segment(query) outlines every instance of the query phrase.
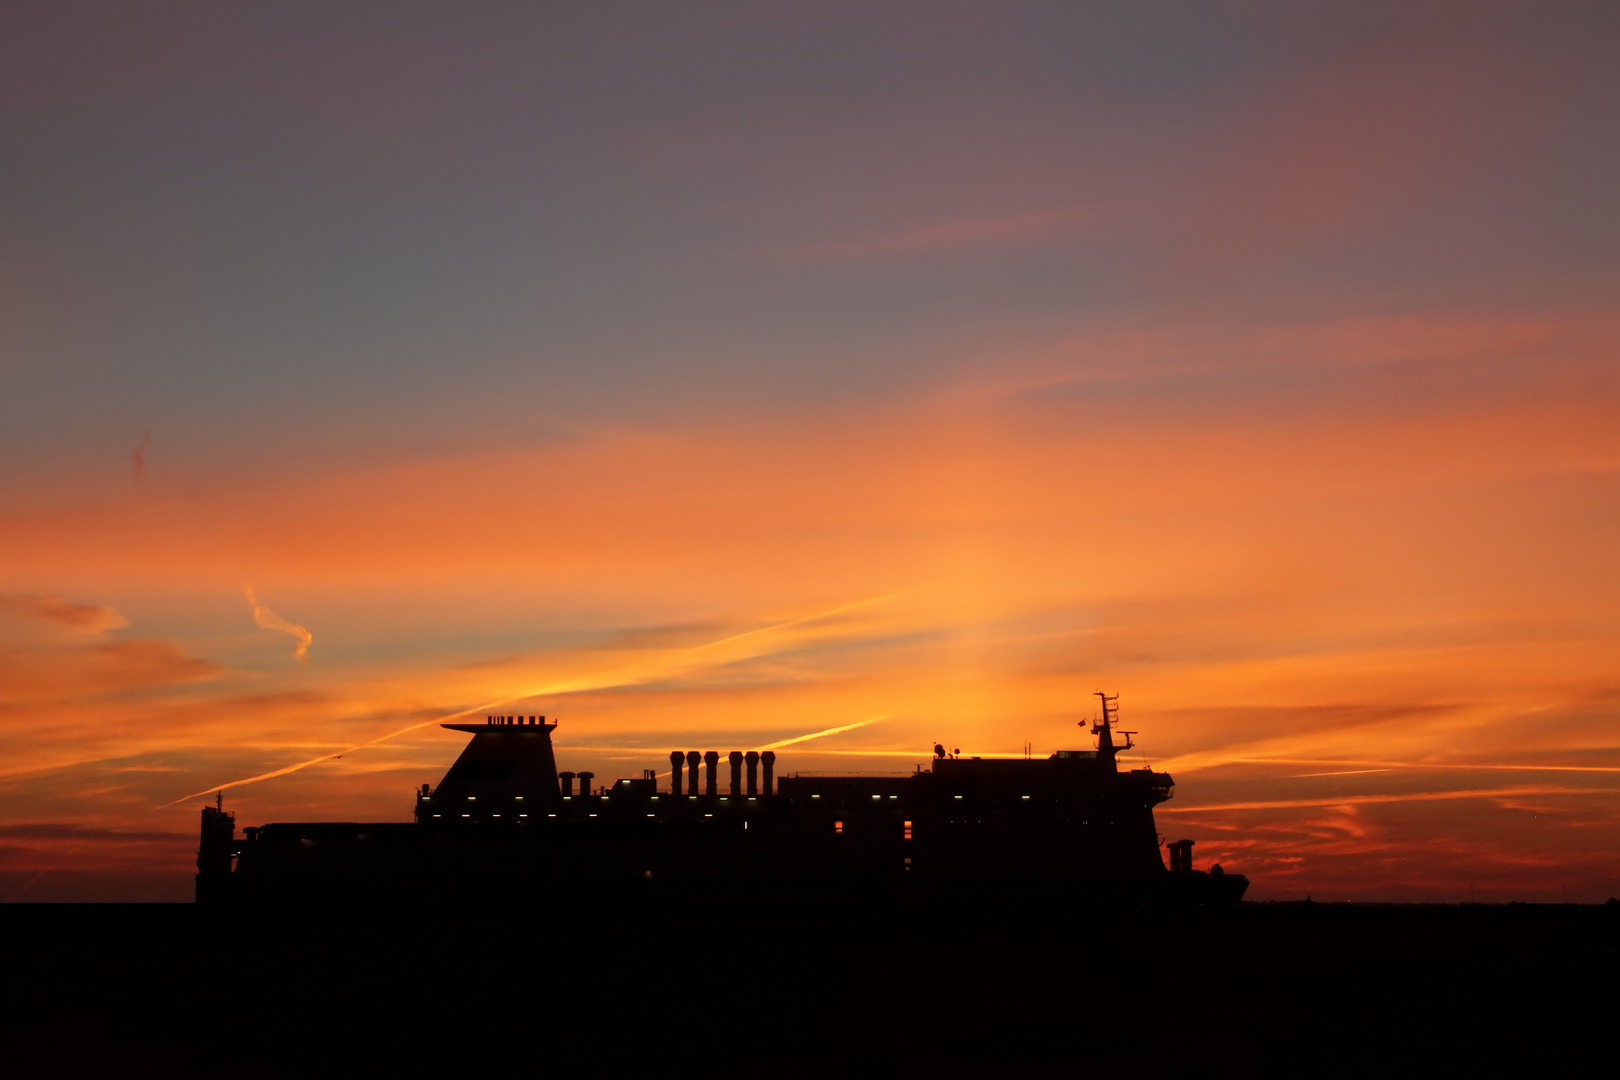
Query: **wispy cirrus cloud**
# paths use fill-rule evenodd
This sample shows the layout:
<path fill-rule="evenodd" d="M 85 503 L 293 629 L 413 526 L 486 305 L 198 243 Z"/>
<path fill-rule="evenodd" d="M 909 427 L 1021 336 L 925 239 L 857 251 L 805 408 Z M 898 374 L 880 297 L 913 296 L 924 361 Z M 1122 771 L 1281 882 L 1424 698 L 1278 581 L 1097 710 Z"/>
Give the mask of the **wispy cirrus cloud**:
<path fill-rule="evenodd" d="M 95 696 L 206 681 L 216 677 L 223 670 L 217 664 L 190 655 L 173 644 L 140 638 L 81 646 L 0 651 L 0 702 L 67 702 Z"/>
<path fill-rule="evenodd" d="M 0 594 L 0 625 L 24 623 L 35 636 L 44 628 L 77 636 L 95 636 L 128 626 L 128 620 L 111 606 L 71 602 L 55 596 L 28 594 Z"/>
<path fill-rule="evenodd" d="M 782 249 L 777 256 L 787 261 L 845 263 L 893 259 L 922 254 L 1030 243 L 1058 238 L 1097 218 L 1097 214 L 1074 210 L 1048 210 L 1026 213 L 929 222 L 898 230 L 834 238 Z"/>
<path fill-rule="evenodd" d="M 0 705 L 66 703 L 87 698 L 204 681 L 216 676 L 221 669 L 217 665 L 190 655 L 171 643 L 146 639 L 109 637 L 113 632 L 128 627 L 129 621 L 112 606 L 74 602 L 50 595 L 0 594 Z"/>

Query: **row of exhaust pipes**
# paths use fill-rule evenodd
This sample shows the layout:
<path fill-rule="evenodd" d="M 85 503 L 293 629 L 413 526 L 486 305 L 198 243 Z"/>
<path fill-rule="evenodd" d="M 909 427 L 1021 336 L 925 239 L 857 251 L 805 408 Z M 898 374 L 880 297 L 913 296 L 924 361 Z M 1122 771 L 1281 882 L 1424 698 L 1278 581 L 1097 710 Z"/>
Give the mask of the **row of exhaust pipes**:
<path fill-rule="evenodd" d="M 558 773 L 561 796 L 570 797 L 574 794 L 573 786 L 576 776 L 580 782 L 580 795 L 591 795 L 591 781 L 595 775 L 592 771 L 581 771 L 577 773 L 568 771 Z"/>
<path fill-rule="evenodd" d="M 751 798 L 759 794 L 758 767 L 763 764 L 763 793 L 770 796 L 774 791 L 774 765 L 776 756 L 773 751 L 767 750 L 762 753 L 754 751 L 731 751 L 728 756 L 730 771 L 730 795 L 741 797 L 744 793 L 742 774 L 746 763 L 746 795 Z M 718 772 L 719 754 L 713 750 L 706 753 L 673 751 L 670 755 L 671 771 L 671 794 L 679 797 L 683 792 L 682 770 L 683 762 L 687 766 L 688 778 L 686 789 L 690 795 L 697 796 L 699 789 L 699 763 L 707 767 L 705 794 L 711 797 L 718 795 Z"/>
<path fill-rule="evenodd" d="M 759 767 L 763 764 L 763 791 L 767 796 L 774 793 L 774 765 L 776 756 L 772 750 L 762 752 L 731 751 L 728 756 L 730 768 L 730 794 L 735 797 L 744 795 L 743 771 L 746 764 L 746 796 L 753 797 L 759 794 Z M 718 794 L 718 770 L 719 754 L 713 750 L 706 753 L 674 751 L 670 755 L 671 767 L 671 794 L 677 796 L 683 793 L 682 771 L 683 763 L 689 768 L 689 780 L 685 787 L 691 795 L 698 795 L 700 763 L 707 766 L 706 794 L 712 797 Z M 558 773 L 560 792 L 565 797 L 573 796 L 575 778 L 580 782 L 579 794 L 589 796 L 595 773 L 588 771 Z"/>

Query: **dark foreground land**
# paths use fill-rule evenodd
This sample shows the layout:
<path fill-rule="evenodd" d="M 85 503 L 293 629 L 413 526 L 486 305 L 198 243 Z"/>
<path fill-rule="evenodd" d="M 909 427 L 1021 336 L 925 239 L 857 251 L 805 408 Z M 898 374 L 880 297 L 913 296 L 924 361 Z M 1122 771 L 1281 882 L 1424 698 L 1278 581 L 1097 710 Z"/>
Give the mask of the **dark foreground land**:
<path fill-rule="evenodd" d="M 975 905 L 954 910 L 875 904 L 837 909 L 609 910 L 213 911 L 188 906 L 0 908 L 4 969 L 12 1000 L 0 1019 L 0 1060 L 7 1075 L 232 1076 L 363 1075 L 386 1069 L 417 1076 L 506 1076 L 618 1074 L 827 1075 L 876 1071 L 904 1075 L 1004 1075 L 1010 1068 L 1152 1077 L 1169 1068 L 1207 1074 L 1347 1075 L 1369 1069 L 1499 1075 L 1610 1055 L 1620 949 L 1620 906 L 1246 904 L 1233 911 L 1111 913 Z"/>

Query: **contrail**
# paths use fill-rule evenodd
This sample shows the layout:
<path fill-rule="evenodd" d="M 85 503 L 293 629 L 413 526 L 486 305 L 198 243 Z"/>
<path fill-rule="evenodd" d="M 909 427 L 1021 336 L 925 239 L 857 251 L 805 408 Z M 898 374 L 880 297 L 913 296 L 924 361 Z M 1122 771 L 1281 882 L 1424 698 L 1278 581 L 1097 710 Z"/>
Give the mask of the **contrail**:
<path fill-rule="evenodd" d="M 133 452 L 134 474 L 134 482 L 138 486 L 145 482 L 145 462 L 144 453 L 151 443 L 151 436 L 150 431 L 143 431 L 142 438 Z"/>
<path fill-rule="evenodd" d="M 1603 773 L 1620 773 L 1620 766 L 1459 763 L 1451 762 L 1409 762 L 1380 760 L 1242 757 L 1220 757 L 1217 751 L 1203 754 L 1188 754 L 1162 762 L 1162 768 L 1186 772 L 1228 764 L 1265 764 L 1365 766 L 1367 771 L 1428 770 Z M 1310 776 L 1350 775 L 1347 773 L 1304 774 Z"/>
<path fill-rule="evenodd" d="M 757 635 L 817 621 L 853 610 L 885 601 L 905 594 L 906 590 L 900 590 L 849 604 L 833 609 L 811 615 L 785 621 L 758 629 L 737 634 L 693 648 L 689 651 L 697 652 L 744 639 Z"/>
<path fill-rule="evenodd" d="M 209 787 L 199 792 L 184 796 L 158 808 L 166 808 L 187 800 L 235 787 L 275 778 L 372 746 L 422 728 L 449 721 L 478 712 L 483 709 L 496 707 L 511 701 L 520 700 L 522 696 L 490 702 L 407 726 L 365 742 L 349 747 L 334 754 L 327 754 L 259 775 Z"/>
<path fill-rule="evenodd" d="M 334 753 L 303 761 L 262 774 L 209 787 L 162 805 L 159 810 L 188 800 L 231 788 L 283 776 L 340 756 L 381 743 L 411 732 L 514 702 L 540 696 L 630 685 L 647 680 L 598 678 L 587 678 L 553 684 L 477 705 L 404 727 Z M 895 592 L 735 635 L 684 650 L 684 654 L 694 654 L 746 638 L 812 622 L 883 601 L 903 593 Z M 864 725 L 883 718 L 876 718 L 759 748 L 767 749 Z M 255 600 L 256 619 L 258 608 Z"/>
<path fill-rule="evenodd" d="M 312 640 L 312 635 L 305 627 L 289 622 L 258 602 L 253 586 L 249 585 L 245 587 L 246 596 L 251 606 L 255 623 L 261 628 L 285 632 L 297 638 L 299 642 L 294 651 L 295 658 L 301 661 L 307 660 L 307 653 Z"/>
<path fill-rule="evenodd" d="M 1456 790 L 1451 791 L 1329 797 L 1306 799 L 1240 802 L 1202 806 L 1155 806 L 1155 813 L 1197 813 L 1225 811 L 1279 809 L 1295 809 L 1428 801 L 1441 801 L 1483 798 L 1504 798 L 1555 795 L 1620 795 L 1614 788 L 1578 788 L 1518 787 L 1512 788 Z"/>
<path fill-rule="evenodd" d="M 779 741 L 755 748 L 760 751 L 770 750 L 822 737 L 836 734 L 856 729 L 887 719 L 890 714 L 884 714 L 853 723 Z"/>
<path fill-rule="evenodd" d="M 11 903 L 17 902 L 23 894 L 47 874 L 54 870 L 56 866 L 50 866 L 40 870 L 9 897 L 6 902 Z"/>
<path fill-rule="evenodd" d="M 1581 766 L 1559 765 L 1441 763 L 1421 762 L 1365 761 L 1339 759 L 1231 758 L 1230 761 L 1238 763 L 1334 764 L 1363 765 L 1386 770 L 1402 769 L 1419 770 L 1484 770 L 1507 771 L 1620 773 L 1620 766 Z"/>
<path fill-rule="evenodd" d="M 889 714 L 882 714 L 868 719 L 799 736 L 753 748 L 756 751 L 766 751 L 793 744 L 860 728 L 889 718 Z M 632 749 L 641 750 L 647 748 L 595 748 L 577 747 L 573 749 Z M 656 774 L 659 779 L 672 775 L 672 769 Z"/>

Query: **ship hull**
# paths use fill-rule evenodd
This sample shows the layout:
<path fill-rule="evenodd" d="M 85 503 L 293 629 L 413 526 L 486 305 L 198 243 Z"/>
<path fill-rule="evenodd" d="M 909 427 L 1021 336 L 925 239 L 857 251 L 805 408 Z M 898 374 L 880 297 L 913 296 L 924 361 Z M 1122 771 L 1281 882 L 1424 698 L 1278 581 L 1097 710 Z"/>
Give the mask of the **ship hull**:
<path fill-rule="evenodd" d="M 921 902 L 962 902 L 978 897 L 1021 898 L 1030 903 L 1098 903 L 1146 906 L 1224 906 L 1240 901 L 1248 882 L 1240 875 L 1167 872 L 1160 863 L 1131 872 L 1109 872 L 1118 860 L 1097 859 L 1094 850 L 1055 860 L 1049 848 L 1026 848 L 1022 861 L 1001 851 L 995 859 L 973 859 L 974 845 L 949 844 L 950 859 L 930 860 L 926 846 L 913 855 L 825 842 L 819 834 L 762 827 L 768 818 L 750 819 L 751 828 L 726 831 L 615 823 L 531 828 L 435 830 L 412 824 L 311 823 L 268 826 L 238 849 L 233 873 L 198 877 L 199 901 L 244 904 L 386 904 L 624 902 L 628 903 L 775 904 L 859 902 L 888 899 Z"/>

